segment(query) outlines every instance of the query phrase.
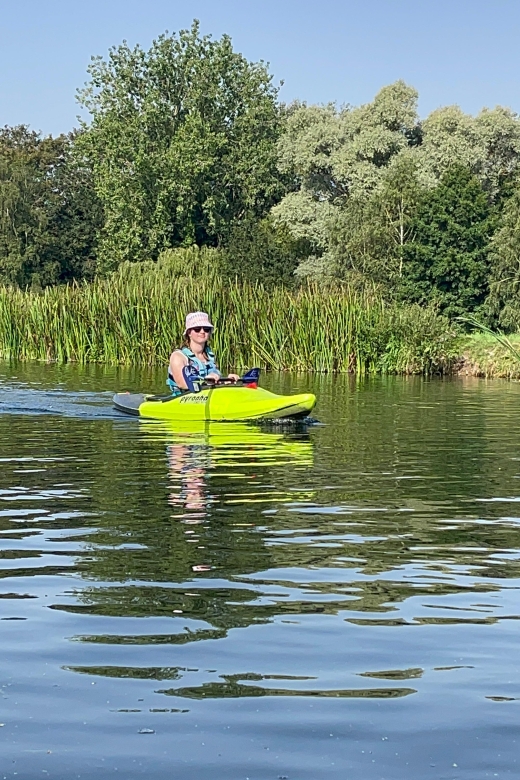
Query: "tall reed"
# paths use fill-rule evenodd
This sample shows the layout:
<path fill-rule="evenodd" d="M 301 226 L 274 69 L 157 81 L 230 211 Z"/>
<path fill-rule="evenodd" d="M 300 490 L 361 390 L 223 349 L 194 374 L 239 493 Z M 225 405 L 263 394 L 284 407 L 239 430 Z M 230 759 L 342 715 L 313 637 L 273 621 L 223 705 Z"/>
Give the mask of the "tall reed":
<path fill-rule="evenodd" d="M 5 358 L 137 364 L 166 363 L 172 348 L 181 342 L 186 312 L 201 309 L 207 311 L 216 325 L 213 345 L 222 366 L 240 369 L 254 364 L 267 369 L 326 372 L 427 372 L 445 369 L 458 351 L 457 337 L 447 321 L 428 309 L 386 303 L 378 296 L 355 292 L 347 288 L 328 290 L 310 285 L 291 292 L 284 288 L 266 289 L 260 284 L 230 282 L 211 272 L 199 278 L 176 275 L 147 264 L 139 270 L 120 272 L 105 280 L 48 288 L 41 292 L 22 291 L 0 286 L 0 355 Z"/>

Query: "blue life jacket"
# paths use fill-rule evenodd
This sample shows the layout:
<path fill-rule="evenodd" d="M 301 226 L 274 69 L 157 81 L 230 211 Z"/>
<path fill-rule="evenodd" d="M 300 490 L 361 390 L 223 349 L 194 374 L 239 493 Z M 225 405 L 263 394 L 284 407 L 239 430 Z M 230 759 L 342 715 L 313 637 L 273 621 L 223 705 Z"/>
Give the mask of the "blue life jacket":
<path fill-rule="evenodd" d="M 221 376 L 220 372 L 217 368 L 215 360 L 215 356 L 211 349 L 206 348 L 205 352 L 207 359 L 207 363 L 201 360 L 186 346 L 179 350 L 188 358 L 188 365 L 195 369 L 202 380 L 210 373 L 215 373 Z M 166 382 L 174 395 L 178 395 L 183 392 L 174 379 L 169 371 Z"/>

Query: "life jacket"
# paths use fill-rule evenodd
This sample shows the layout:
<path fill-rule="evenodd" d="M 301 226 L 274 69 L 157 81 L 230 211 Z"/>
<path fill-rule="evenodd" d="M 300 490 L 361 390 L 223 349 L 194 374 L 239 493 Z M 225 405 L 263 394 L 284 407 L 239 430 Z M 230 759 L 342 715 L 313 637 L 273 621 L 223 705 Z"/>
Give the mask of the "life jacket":
<path fill-rule="evenodd" d="M 220 372 L 217 368 L 215 360 L 215 356 L 211 349 L 206 348 L 205 352 L 207 359 L 207 363 L 201 360 L 188 347 L 184 347 L 178 350 L 188 358 L 188 365 L 195 369 L 202 380 L 210 373 L 215 373 L 221 376 Z M 178 385 L 169 371 L 166 383 L 170 388 L 173 394 L 178 395 L 184 391 Z"/>

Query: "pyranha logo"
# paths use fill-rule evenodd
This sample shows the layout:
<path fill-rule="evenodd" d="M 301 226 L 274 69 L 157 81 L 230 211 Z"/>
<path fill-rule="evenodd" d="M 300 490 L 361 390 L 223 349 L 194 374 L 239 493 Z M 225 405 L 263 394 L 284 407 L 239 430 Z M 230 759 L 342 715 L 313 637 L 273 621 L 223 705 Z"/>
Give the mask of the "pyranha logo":
<path fill-rule="evenodd" d="M 181 398 L 180 403 L 198 404 L 205 403 L 208 399 L 208 395 L 191 395 Z"/>

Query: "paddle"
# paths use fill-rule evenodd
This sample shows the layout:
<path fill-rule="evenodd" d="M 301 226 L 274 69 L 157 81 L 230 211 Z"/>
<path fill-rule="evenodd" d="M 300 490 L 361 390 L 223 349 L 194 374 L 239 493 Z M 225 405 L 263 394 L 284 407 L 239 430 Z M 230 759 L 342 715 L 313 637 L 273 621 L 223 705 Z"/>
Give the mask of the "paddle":
<path fill-rule="evenodd" d="M 184 366 L 182 370 L 182 374 L 187 387 L 188 391 L 194 393 L 198 393 L 201 388 L 201 383 L 202 381 L 198 372 L 195 367 L 188 365 Z"/>
<path fill-rule="evenodd" d="M 258 384 L 261 368 L 252 368 L 246 372 L 243 376 L 240 381 L 245 385 L 252 386 L 257 386 Z"/>
<path fill-rule="evenodd" d="M 244 386 L 252 388 L 257 387 L 261 369 L 255 368 L 249 369 L 236 383 L 231 380 L 223 379 L 218 381 L 202 379 L 195 367 L 188 365 L 182 368 L 183 377 L 189 392 L 194 393 L 199 393 L 204 382 L 212 385 L 223 384 L 234 385 L 239 383 Z"/>
<path fill-rule="evenodd" d="M 207 380 L 205 381 L 216 385 L 229 385 L 234 386 L 239 385 L 251 388 L 257 388 L 261 369 L 259 368 L 251 368 L 243 376 L 236 381 L 234 381 L 225 377 L 216 381 L 212 380 Z"/>

